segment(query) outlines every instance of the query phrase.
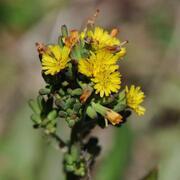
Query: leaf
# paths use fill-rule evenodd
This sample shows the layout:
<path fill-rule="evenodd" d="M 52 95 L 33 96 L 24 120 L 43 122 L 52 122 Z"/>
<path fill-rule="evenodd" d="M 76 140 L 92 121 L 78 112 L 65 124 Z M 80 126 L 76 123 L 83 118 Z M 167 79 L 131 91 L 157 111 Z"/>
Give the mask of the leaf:
<path fill-rule="evenodd" d="M 113 146 L 111 150 L 107 155 L 103 161 L 99 168 L 96 172 L 97 172 L 95 179 L 98 180 L 110 180 L 123 179 L 123 176 L 129 159 L 131 152 L 131 148 L 132 136 L 131 131 L 128 127 L 126 123 L 125 125 L 120 128 L 115 129 L 114 141 Z"/>
<path fill-rule="evenodd" d="M 159 169 L 155 168 L 147 174 L 142 180 L 158 180 L 158 170 Z"/>

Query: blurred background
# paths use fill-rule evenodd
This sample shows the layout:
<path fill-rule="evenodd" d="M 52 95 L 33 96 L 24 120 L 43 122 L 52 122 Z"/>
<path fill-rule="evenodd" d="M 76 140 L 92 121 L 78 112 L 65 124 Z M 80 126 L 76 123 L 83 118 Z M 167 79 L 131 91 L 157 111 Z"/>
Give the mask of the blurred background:
<path fill-rule="evenodd" d="M 127 54 L 125 58 L 121 63 L 121 72 L 123 76 L 123 81 L 128 84 L 132 84 L 141 85 L 146 94 L 145 105 L 147 111 L 144 117 L 138 117 L 134 114 L 130 117 L 128 122 L 121 128 L 108 128 L 104 130 L 96 128 L 93 133 L 99 137 L 103 149 L 92 172 L 93 180 L 139 180 L 144 176 L 152 169 L 158 167 L 159 171 L 159 180 L 180 180 L 180 90 L 180 2 L 176 0 L 169 1 L 163 0 L 62 0 L 1 0 L 0 5 L 0 101 L 0 180 L 64 180 L 61 163 L 62 159 L 61 153 L 56 146 L 44 137 L 41 132 L 34 130 L 30 118 L 31 111 L 27 104 L 28 99 L 36 97 L 38 91 L 44 84 L 40 71 L 41 69 L 37 52 L 35 46 L 35 42 L 56 43 L 61 24 L 65 24 L 70 28 L 80 29 L 94 12 L 99 7 L 100 13 L 96 23 L 110 29 L 114 27 L 119 27 L 120 31 L 119 36 L 121 40 L 129 40 L 127 47 Z M 67 134 L 63 127 L 61 134 Z"/>

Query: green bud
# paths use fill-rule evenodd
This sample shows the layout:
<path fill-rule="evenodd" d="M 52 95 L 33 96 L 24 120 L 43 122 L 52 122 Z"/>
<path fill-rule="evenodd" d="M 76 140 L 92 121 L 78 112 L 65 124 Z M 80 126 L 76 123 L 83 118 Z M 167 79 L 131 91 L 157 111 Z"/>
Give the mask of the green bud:
<path fill-rule="evenodd" d="M 54 124 L 51 124 L 51 123 L 47 125 L 46 128 L 49 133 L 54 133 L 56 130 L 56 126 L 55 128 Z"/>
<path fill-rule="evenodd" d="M 67 37 L 68 36 L 68 32 L 67 27 L 66 25 L 62 25 L 61 28 L 61 32 L 63 37 Z"/>
<path fill-rule="evenodd" d="M 80 102 L 76 102 L 73 107 L 73 110 L 76 112 L 78 112 L 82 105 Z"/>
<path fill-rule="evenodd" d="M 68 165 L 74 164 L 73 163 L 74 161 L 72 156 L 70 154 L 66 154 L 65 156 L 65 160 Z"/>
<path fill-rule="evenodd" d="M 85 174 L 85 169 L 84 167 L 85 166 L 81 167 L 77 169 L 76 168 L 74 173 L 78 176 L 79 176 L 83 177 Z"/>
<path fill-rule="evenodd" d="M 50 121 L 48 118 L 44 118 L 46 119 L 43 119 L 42 124 L 43 126 L 48 124 Z"/>
<path fill-rule="evenodd" d="M 65 165 L 65 168 L 67 172 L 73 172 L 74 170 L 74 165 L 67 165 L 69 164 Z"/>
<path fill-rule="evenodd" d="M 70 84 L 66 81 L 64 81 L 63 83 L 62 81 L 62 86 L 64 86 L 65 87 L 69 85 Z"/>
<path fill-rule="evenodd" d="M 69 116 L 71 116 L 73 114 L 73 110 L 69 108 L 68 107 L 67 111 L 66 111 Z"/>
<path fill-rule="evenodd" d="M 71 95 L 74 96 L 78 96 L 82 94 L 82 89 L 81 88 L 77 88 L 77 89 L 72 90 Z"/>
<path fill-rule="evenodd" d="M 68 124 L 70 128 L 71 127 L 72 128 L 75 124 L 76 123 L 75 120 L 69 120 Z"/>
<path fill-rule="evenodd" d="M 64 111 L 59 111 L 59 113 L 58 113 L 60 117 L 65 118 L 67 115 L 68 114 Z"/>
<path fill-rule="evenodd" d="M 97 114 L 95 110 L 92 106 L 88 106 L 87 110 L 86 111 L 87 115 L 92 119 L 93 119 L 97 118 Z"/>
<path fill-rule="evenodd" d="M 56 106 L 61 107 L 63 110 L 65 107 L 65 102 L 61 99 L 56 99 L 55 102 Z"/>
<path fill-rule="evenodd" d="M 29 101 L 29 105 L 33 111 L 35 113 L 39 115 L 41 114 L 41 110 L 37 102 L 38 101 L 36 101 L 32 99 L 30 100 Z"/>
<path fill-rule="evenodd" d="M 51 90 L 47 88 L 43 88 L 39 90 L 39 94 L 42 95 L 48 95 L 51 91 Z"/>
<path fill-rule="evenodd" d="M 66 108 L 71 108 L 75 102 L 75 99 L 73 98 L 68 98 L 65 103 L 66 104 Z"/>
<path fill-rule="evenodd" d="M 61 89 L 58 91 L 61 96 L 64 96 L 65 94 L 64 90 L 62 89 Z"/>
<path fill-rule="evenodd" d="M 36 114 L 32 114 L 31 117 L 31 119 L 34 123 L 39 124 L 42 122 L 41 117 L 40 116 Z"/>
<path fill-rule="evenodd" d="M 72 93 L 72 89 L 70 88 L 68 88 L 67 91 L 70 95 Z"/>
<path fill-rule="evenodd" d="M 52 110 L 52 111 L 48 113 L 47 118 L 47 119 L 52 120 L 56 119 L 57 115 L 57 111 L 56 110 Z"/>

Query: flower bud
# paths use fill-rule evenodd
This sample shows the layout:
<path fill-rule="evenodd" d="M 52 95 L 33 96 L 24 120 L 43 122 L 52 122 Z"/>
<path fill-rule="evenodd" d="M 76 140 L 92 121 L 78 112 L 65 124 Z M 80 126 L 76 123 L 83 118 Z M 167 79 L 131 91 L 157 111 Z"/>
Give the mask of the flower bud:
<path fill-rule="evenodd" d="M 50 93 L 51 91 L 51 90 L 47 88 L 43 88 L 39 90 L 39 94 L 42 95 L 46 95 Z"/>
<path fill-rule="evenodd" d="M 55 110 L 53 110 L 49 112 L 47 116 L 47 119 L 52 120 L 54 120 L 57 116 L 57 111 Z"/>
<path fill-rule="evenodd" d="M 88 106 L 87 110 L 86 111 L 87 115 L 92 119 L 93 119 L 97 118 L 97 114 L 95 110 L 92 106 Z"/>
<path fill-rule="evenodd" d="M 40 116 L 36 114 L 32 114 L 31 117 L 31 119 L 34 123 L 39 124 L 42 122 L 41 117 Z"/>
<path fill-rule="evenodd" d="M 81 88 L 77 88 L 77 89 L 72 90 L 71 95 L 74 96 L 78 96 L 82 94 L 82 89 Z"/>

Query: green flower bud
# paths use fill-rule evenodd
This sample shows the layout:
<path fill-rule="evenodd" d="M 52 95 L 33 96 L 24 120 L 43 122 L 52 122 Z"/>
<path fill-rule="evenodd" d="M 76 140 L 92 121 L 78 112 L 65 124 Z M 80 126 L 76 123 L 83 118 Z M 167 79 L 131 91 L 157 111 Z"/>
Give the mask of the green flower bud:
<path fill-rule="evenodd" d="M 52 110 L 52 111 L 48 113 L 47 118 L 47 119 L 52 120 L 56 119 L 57 115 L 57 111 L 56 110 Z"/>
<path fill-rule="evenodd" d="M 77 170 L 76 168 L 74 173 L 78 176 L 79 176 L 83 177 L 85 174 L 85 169 L 84 165 L 82 166 L 80 166 Z M 82 163 L 81 162 L 81 164 L 82 164 Z"/>
<path fill-rule="evenodd" d="M 88 106 L 87 110 L 86 111 L 87 115 L 92 119 L 93 119 L 97 118 L 97 114 L 95 109 L 91 106 Z"/>
<path fill-rule="evenodd" d="M 77 88 L 77 89 L 72 90 L 71 95 L 74 96 L 78 96 L 82 94 L 82 89 L 81 88 Z"/>
<path fill-rule="evenodd" d="M 41 114 L 41 110 L 37 102 L 37 101 L 31 99 L 30 101 L 29 99 L 29 105 L 33 111 L 35 113 L 39 115 Z"/>
<path fill-rule="evenodd" d="M 74 165 L 70 165 L 69 164 L 65 165 L 65 168 L 67 172 L 73 172 L 74 170 Z"/>
<path fill-rule="evenodd" d="M 66 111 L 69 116 L 73 115 L 73 110 L 69 108 L 68 107 L 67 111 Z"/>
<path fill-rule="evenodd" d="M 73 104 L 75 103 L 75 99 L 73 98 L 68 98 L 65 103 L 66 108 L 72 108 Z"/>
<path fill-rule="evenodd" d="M 36 114 L 32 114 L 31 117 L 31 119 L 34 123 L 39 124 L 42 122 L 41 117 L 40 116 Z"/>
<path fill-rule="evenodd" d="M 58 91 L 61 96 L 64 96 L 65 94 L 64 90 L 62 89 L 61 89 Z"/>
<path fill-rule="evenodd" d="M 42 95 L 48 95 L 51 91 L 51 90 L 47 88 L 43 88 L 39 90 L 39 94 Z"/>
<path fill-rule="evenodd" d="M 69 119 L 68 124 L 71 129 L 75 124 L 76 123 L 75 120 L 70 120 Z"/>
<path fill-rule="evenodd" d="M 66 154 L 65 156 L 65 160 L 68 165 L 72 165 L 74 161 L 73 157 L 69 154 Z"/>
<path fill-rule="evenodd" d="M 78 112 L 80 109 L 82 105 L 80 102 L 76 102 L 73 107 L 73 110 L 76 112 Z"/>
<path fill-rule="evenodd" d="M 55 128 L 54 124 L 51 124 L 51 123 L 47 125 L 46 128 L 47 132 L 50 133 L 54 133 L 56 130 L 56 126 Z"/>
<path fill-rule="evenodd" d="M 62 81 L 62 86 L 64 86 L 65 87 L 69 85 L 70 84 L 66 81 L 64 81 L 63 83 Z"/>
<path fill-rule="evenodd" d="M 58 115 L 59 113 L 59 117 L 65 118 L 67 115 L 68 114 L 64 111 L 59 111 Z"/>
<path fill-rule="evenodd" d="M 72 93 L 72 89 L 70 88 L 68 88 L 67 91 L 70 95 Z"/>
<path fill-rule="evenodd" d="M 61 107 L 63 109 L 65 109 L 65 102 L 61 99 L 56 99 L 55 102 L 56 106 Z"/>
<path fill-rule="evenodd" d="M 63 37 L 67 37 L 68 36 L 68 32 L 67 27 L 66 25 L 62 25 L 61 28 L 61 32 Z"/>

